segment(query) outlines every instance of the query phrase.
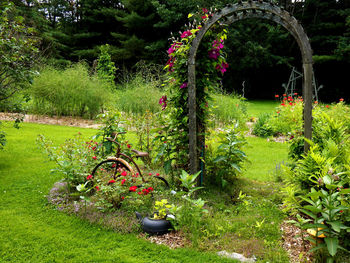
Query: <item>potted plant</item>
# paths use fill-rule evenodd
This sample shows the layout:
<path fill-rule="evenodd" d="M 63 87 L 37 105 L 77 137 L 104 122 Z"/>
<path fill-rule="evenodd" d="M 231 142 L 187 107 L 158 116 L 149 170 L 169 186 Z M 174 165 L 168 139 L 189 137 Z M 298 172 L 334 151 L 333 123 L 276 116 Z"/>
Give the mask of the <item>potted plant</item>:
<path fill-rule="evenodd" d="M 174 216 L 167 213 L 172 207 L 172 205 L 168 203 L 167 199 L 163 199 L 160 201 L 156 201 L 154 207 L 156 211 L 154 212 L 152 216 L 149 217 L 147 216 L 143 218 L 141 214 L 137 212 L 136 213 L 136 217 L 140 220 L 142 227 L 143 231 L 144 231 L 149 234 L 154 235 L 160 235 L 165 234 L 169 232 L 173 229 L 173 227 L 171 223 L 167 218 L 173 218 L 174 220 Z"/>

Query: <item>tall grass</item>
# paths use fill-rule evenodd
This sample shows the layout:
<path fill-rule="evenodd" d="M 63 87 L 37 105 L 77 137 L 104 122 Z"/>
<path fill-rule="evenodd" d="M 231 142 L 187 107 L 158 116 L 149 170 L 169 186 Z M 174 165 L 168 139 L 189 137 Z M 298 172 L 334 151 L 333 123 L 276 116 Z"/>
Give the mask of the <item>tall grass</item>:
<path fill-rule="evenodd" d="M 241 125 L 245 125 L 246 117 L 246 102 L 240 98 L 234 95 L 230 95 L 220 94 L 214 93 L 216 94 L 212 94 L 212 101 L 210 102 L 212 114 L 212 118 L 215 126 L 219 126 L 222 124 L 229 124 L 234 121 L 238 121 Z"/>
<path fill-rule="evenodd" d="M 97 78 L 89 75 L 88 68 L 83 63 L 78 63 L 66 69 L 62 70 L 51 67 L 47 67 L 42 70 L 39 76 L 34 79 L 34 82 L 29 91 L 29 92 L 33 99 L 32 110 L 35 113 L 62 116 L 79 116 L 92 118 L 98 114 L 105 105 L 111 103 L 111 93 L 108 89 L 105 83 L 101 81 Z"/>
<path fill-rule="evenodd" d="M 148 111 L 153 113 L 157 112 L 161 110 L 161 106 L 159 104 L 159 99 L 164 95 L 159 87 L 161 86 L 160 81 L 156 80 L 148 80 L 139 73 L 137 73 L 131 78 L 121 84 L 115 92 L 116 101 L 116 105 L 117 109 L 124 112 L 129 113 L 140 114 L 138 115 L 144 114 Z"/>

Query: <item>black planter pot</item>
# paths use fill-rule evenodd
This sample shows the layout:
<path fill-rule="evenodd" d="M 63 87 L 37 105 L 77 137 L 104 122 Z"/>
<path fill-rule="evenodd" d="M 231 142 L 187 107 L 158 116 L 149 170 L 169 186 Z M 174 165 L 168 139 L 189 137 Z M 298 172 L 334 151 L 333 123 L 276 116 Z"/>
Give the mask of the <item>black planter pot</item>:
<path fill-rule="evenodd" d="M 151 235 L 161 235 L 165 234 L 169 232 L 173 229 L 171 222 L 165 219 L 152 219 L 148 217 L 146 217 L 142 218 L 141 214 L 137 212 L 136 213 L 136 217 L 140 220 L 142 227 L 143 231 Z"/>

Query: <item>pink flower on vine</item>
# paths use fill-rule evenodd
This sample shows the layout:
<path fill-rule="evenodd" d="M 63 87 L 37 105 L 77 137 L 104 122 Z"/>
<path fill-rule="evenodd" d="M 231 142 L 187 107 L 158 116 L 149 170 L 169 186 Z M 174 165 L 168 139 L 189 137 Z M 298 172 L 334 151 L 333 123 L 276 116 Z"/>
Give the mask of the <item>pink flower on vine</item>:
<path fill-rule="evenodd" d="M 210 60 L 211 59 L 212 59 L 216 60 L 220 55 L 220 51 L 217 49 L 213 49 L 208 52 Z"/>
<path fill-rule="evenodd" d="M 175 52 L 175 49 L 172 47 L 170 47 L 167 52 L 168 52 L 169 56 L 170 55 Z"/>
<path fill-rule="evenodd" d="M 219 50 L 223 48 L 224 48 L 223 42 L 222 38 L 220 41 L 216 40 L 213 41 L 213 45 L 212 46 L 217 49 Z"/>
<path fill-rule="evenodd" d="M 206 13 L 204 14 L 208 13 L 208 9 L 204 8 L 202 8 L 203 13 Z"/>
<path fill-rule="evenodd" d="M 167 107 L 167 96 L 162 96 L 159 101 L 159 103 L 162 107 L 162 111 L 163 110 Z"/>
<path fill-rule="evenodd" d="M 223 75 L 227 70 L 227 68 L 230 66 L 226 63 L 224 62 L 223 61 L 221 65 L 219 64 L 216 65 L 216 68 L 219 72 L 220 70 Z"/>
<path fill-rule="evenodd" d="M 189 31 L 191 30 L 186 30 L 188 31 L 184 31 L 181 35 L 181 38 L 186 38 L 192 35 L 193 34 Z"/>
<path fill-rule="evenodd" d="M 180 87 L 180 89 L 183 89 L 187 87 L 188 85 L 187 81 L 186 83 L 185 81 Z"/>

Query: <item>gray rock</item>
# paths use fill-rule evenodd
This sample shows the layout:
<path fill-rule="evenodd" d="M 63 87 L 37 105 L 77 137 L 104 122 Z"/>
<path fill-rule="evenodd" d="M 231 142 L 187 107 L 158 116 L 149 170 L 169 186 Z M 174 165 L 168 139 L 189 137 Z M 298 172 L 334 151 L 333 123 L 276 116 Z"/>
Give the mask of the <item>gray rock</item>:
<path fill-rule="evenodd" d="M 256 262 L 256 258 L 255 257 L 251 258 L 247 258 L 243 255 L 238 253 L 230 253 L 225 251 L 221 251 L 217 253 L 220 256 L 229 258 L 241 261 L 241 262 L 245 262 L 252 263 Z"/>

